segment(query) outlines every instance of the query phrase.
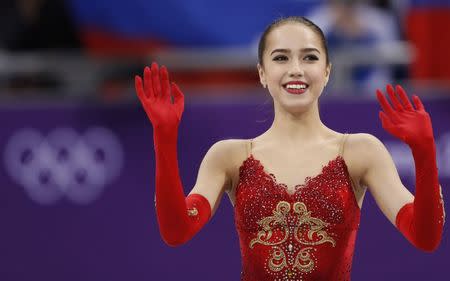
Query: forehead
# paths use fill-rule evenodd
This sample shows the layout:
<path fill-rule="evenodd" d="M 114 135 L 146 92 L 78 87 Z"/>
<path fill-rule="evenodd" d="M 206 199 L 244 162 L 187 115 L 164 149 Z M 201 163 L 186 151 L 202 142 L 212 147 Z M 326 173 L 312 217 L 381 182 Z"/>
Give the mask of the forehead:
<path fill-rule="evenodd" d="M 290 22 L 277 27 L 270 32 L 267 37 L 266 42 L 266 51 L 270 51 L 279 48 L 295 50 L 312 47 L 317 49 L 322 50 L 322 47 L 319 35 L 315 32 L 309 27 L 303 24 L 294 22 Z"/>

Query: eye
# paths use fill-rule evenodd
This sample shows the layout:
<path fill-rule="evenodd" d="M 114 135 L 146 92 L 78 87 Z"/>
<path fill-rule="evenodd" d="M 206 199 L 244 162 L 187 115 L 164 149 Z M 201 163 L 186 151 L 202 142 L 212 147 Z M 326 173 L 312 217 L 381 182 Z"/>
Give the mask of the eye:
<path fill-rule="evenodd" d="M 287 57 L 283 55 L 280 55 L 275 57 L 274 56 L 273 61 L 282 61 L 287 60 Z"/>
<path fill-rule="evenodd" d="M 307 55 L 305 58 L 305 60 L 318 60 L 319 58 L 315 55 Z"/>

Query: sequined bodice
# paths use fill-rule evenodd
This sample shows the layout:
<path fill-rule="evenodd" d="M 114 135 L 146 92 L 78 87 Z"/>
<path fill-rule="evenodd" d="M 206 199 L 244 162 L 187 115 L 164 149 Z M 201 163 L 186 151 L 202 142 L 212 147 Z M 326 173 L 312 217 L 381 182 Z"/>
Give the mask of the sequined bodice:
<path fill-rule="evenodd" d="M 235 223 L 239 237 L 242 260 L 241 281 L 309 280 L 340 281 L 350 280 L 350 273 L 355 242 L 360 220 L 360 210 L 354 195 L 346 163 L 340 155 L 330 161 L 317 176 L 306 178 L 305 182 L 296 186 L 295 191 L 289 192 L 285 184 L 278 182 L 273 174 L 268 174 L 261 163 L 251 155 L 239 167 L 239 181 L 236 189 L 235 214 Z"/>

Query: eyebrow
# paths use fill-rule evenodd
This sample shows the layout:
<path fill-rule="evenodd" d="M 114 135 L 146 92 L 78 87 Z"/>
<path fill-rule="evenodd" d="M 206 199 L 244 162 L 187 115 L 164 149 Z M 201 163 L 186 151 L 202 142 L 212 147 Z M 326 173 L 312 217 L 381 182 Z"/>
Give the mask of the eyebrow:
<path fill-rule="evenodd" d="M 314 51 L 319 53 L 320 55 L 320 51 L 318 49 L 314 48 L 304 48 L 299 51 L 306 52 L 310 52 Z M 286 53 L 290 53 L 290 50 L 288 49 L 276 49 L 272 51 L 270 55 L 271 55 L 276 52 Z"/>

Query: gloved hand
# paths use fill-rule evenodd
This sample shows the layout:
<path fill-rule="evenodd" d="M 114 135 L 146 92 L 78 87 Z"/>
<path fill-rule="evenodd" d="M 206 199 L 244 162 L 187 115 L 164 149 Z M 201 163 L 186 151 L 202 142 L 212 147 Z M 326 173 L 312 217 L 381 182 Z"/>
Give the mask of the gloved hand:
<path fill-rule="evenodd" d="M 412 98 L 416 109 L 414 109 L 402 87 L 397 85 L 396 89 L 401 101 L 399 101 L 392 85 L 387 85 L 387 90 L 393 105 L 393 109 L 379 89 L 377 92 L 377 96 L 383 110 L 378 113 L 384 129 L 394 136 L 400 139 L 410 146 L 419 146 L 425 143 L 434 142 L 433 130 L 430 116 L 425 110 L 423 105 L 418 96 L 414 95 Z"/>
<path fill-rule="evenodd" d="M 169 84 L 169 78 L 167 68 L 163 65 L 159 71 L 157 63 L 152 63 L 151 69 L 147 66 L 144 70 L 144 86 L 142 79 L 137 74 L 135 77 L 135 86 L 137 94 L 146 113 L 154 129 L 173 137 L 177 130 L 184 110 L 184 96 L 177 85 L 173 82 Z M 174 102 L 172 103 L 170 90 L 174 96 Z"/>
<path fill-rule="evenodd" d="M 141 77 L 136 74 L 135 81 L 136 92 L 153 127 L 156 165 L 156 182 L 155 203 L 159 227 L 162 238 L 169 246 L 176 246 L 186 242 L 194 236 L 206 223 L 211 215 L 211 208 L 207 199 L 200 194 L 192 194 L 185 198 L 184 192 L 179 173 L 177 154 L 177 143 L 178 129 L 184 108 L 184 96 L 175 83 L 169 83 L 169 77 L 166 67 L 162 66 L 159 70 L 157 63 L 152 63 L 151 69 L 145 66 L 144 73 L 144 84 Z M 173 103 L 171 99 L 170 90 L 173 95 Z"/>
<path fill-rule="evenodd" d="M 398 99 L 396 93 L 391 85 L 387 85 L 387 91 L 393 105 L 392 108 L 383 93 L 377 89 L 377 97 L 383 110 L 378 113 L 381 120 L 383 128 L 391 134 L 408 144 L 412 151 L 415 164 L 416 180 L 416 187 L 415 198 L 413 202 L 405 204 L 398 212 L 396 218 L 396 226 L 412 244 L 425 251 L 434 251 L 440 243 L 445 216 L 443 201 L 438 179 L 438 172 L 436 160 L 436 151 L 431 120 L 418 96 L 413 96 L 414 109 L 401 85 L 396 87 L 397 93 L 400 98 L 401 102 Z"/>

